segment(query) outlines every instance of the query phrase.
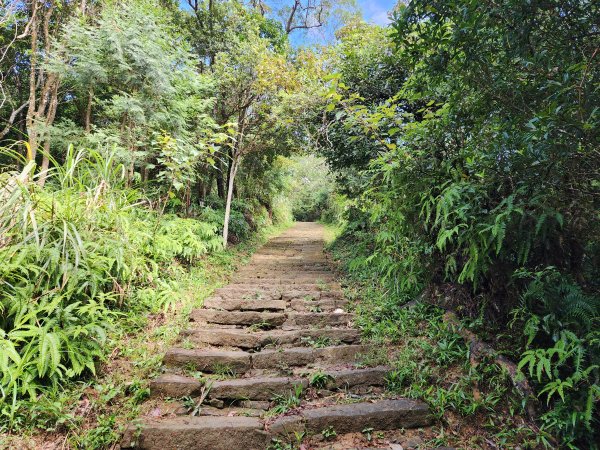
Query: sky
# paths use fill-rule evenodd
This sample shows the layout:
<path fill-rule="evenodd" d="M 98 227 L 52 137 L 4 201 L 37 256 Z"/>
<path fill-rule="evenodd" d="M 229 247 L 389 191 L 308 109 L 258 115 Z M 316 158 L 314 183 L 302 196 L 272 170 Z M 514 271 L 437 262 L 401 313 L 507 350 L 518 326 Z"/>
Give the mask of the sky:
<path fill-rule="evenodd" d="M 384 26 L 389 23 L 388 12 L 394 8 L 398 0 L 355 0 L 366 22 Z M 333 29 L 314 29 L 303 32 L 293 32 L 289 39 L 294 47 L 315 44 L 323 44 L 330 43 L 333 38 Z M 272 3 L 280 5 L 282 4 L 293 3 L 289 0 L 273 0 Z M 184 0 L 180 0 L 180 3 L 185 9 L 188 3 Z"/>
<path fill-rule="evenodd" d="M 387 14 L 396 4 L 396 0 L 358 0 L 358 6 L 362 9 L 364 17 L 366 21 L 380 25 L 385 25 L 389 23 L 389 20 Z"/>
<path fill-rule="evenodd" d="M 383 26 L 389 24 L 388 12 L 392 10 L 396 5 L 398 0 L 356 0 L 356 3 L 365 21 L 371 23 Z M 297 47 L 306 45 L 310 46 L 316 44 L 330 44 L 333 39 L 334 29 L 340 25 L 331 22 L 329 27 L 312 29 L 304 32 L 300 31 L 295 32 L 290 35 L 290 41 L 294 47 Z M 281 3 L 292 0 L 278 0 Z"/>

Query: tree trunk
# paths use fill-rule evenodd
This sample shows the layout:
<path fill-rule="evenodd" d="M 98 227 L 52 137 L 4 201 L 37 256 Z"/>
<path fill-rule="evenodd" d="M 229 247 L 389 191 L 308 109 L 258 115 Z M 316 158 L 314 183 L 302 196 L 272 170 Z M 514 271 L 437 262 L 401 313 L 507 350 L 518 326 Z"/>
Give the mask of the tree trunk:
<path fill-rule="evenodd" d="M 93 99 L 94 93 L 93 95 L 93 90 L 90 89 L 88 96 L 88 100 L 86 110 L 84 122 L 85 129 L 86 133 L 90 133 L 91 129 L 91 123 L 92 107 Z"/>
<path fill-rule="evenodd" d="M 49 164 L 49 156 L 50 146 L 47 135 L 42 137 L 39 128 L 43 122 L 45 134 L 54 121 L 58 104 L 58 91 L 60 80 L 58 74 L 49 72 L 39 64 L 39 45 L 38 38 L 42 38 L 44 55 L 50 54 L 53 37 L 51 33 L 53 14 L 56 8 L 55 2 L 32 2 L 31 20 L 29 24 L 31 31 L 31 44 L 28 109 L 26 116 L 26 125 L 28 136 L 28 146 L 27 159 L 35 161 L 40 145 L 44 143 L 44 153 L 42 165 L 42 170 L 47 169 L 40 176 L 39 184 L 43 186 Z M 40 22 L 39 15 L 42 7 L 46 7 Z M 39 97 L 37 91 L 39 87 Z"/>
<path fill-rule="evenodd" d="M 206 186 L 206 189 L 204 193 L 203 198 L 202 200 L 205 201 L 207 197 L 209 197 L 211 194 L 213 186 L 213 175 L 212 173 L 209 177 L 209 180 Z"/>
<path fill-rule="evenodd" d="M 27 160 L 35 160 L 38 142 L 35 125 L 36 99 L 36 88 L 37 80 L 36 73 L 37 69 L 38 35 L 38 6 L 36 2 L 32 7 L 32 15 L 30 20 L 31 30 L 31 46 L 30 63 L 29 86 L 29 91 L 28 108 L 26 118 L 26 125 L 28 136 Z"/>
<path fill-rule="evenodd" d="M 246 123 L 246 117 L 248 106 L 241 108 L 238 114 L 238 119 L 239 129 L 237 135 L 237 139 L 231 151 L 231 161 L 228 179 L 228 186 L 224 224 L 223 236 L 225 249 L 227 246 L 229 222 L 231 208 L 231 204 L 233 196 L 235 178 L 243 152 L 243 140 L 245 135 Z"/>
<path fill-rule="evenodd" d="M 129 187 L 131 187 L 133 183 L 133 180 L 135 172 L 135 164 L 133 160 L 132 160 L 129 165 L 128 171 L 127 172 L 127 176 L 126 185 Z"/>
<path fill-rule="evenodd" d="M 217 190 L 218 197 L 221 199 L 225 199 L 225 186 L 223 172 L 223 165 L 222 163 L 218 163 L 216 176 Z"/>
<path fill-rule="evenodd" d="M 234 181 L 238 166 L 238 161 L 239 157 L 236 153 L 233 158 L 230 167 L 228 188 L 227 195 L 224 220 L 223 239 L 224 248 L 227 248 L 228 241 L 228 237 L 229 221 L 231 210 L 231 204 L 233 196 Z"/>
<path fill-rule="evenodd" d="M 50 142 L 47 138 L 44 144 L 44 149 L 41 168 L 38 181 L 38 186 L 43 187 L 47 178 L 48 171 L 49 167 L 49 162 Z"/>

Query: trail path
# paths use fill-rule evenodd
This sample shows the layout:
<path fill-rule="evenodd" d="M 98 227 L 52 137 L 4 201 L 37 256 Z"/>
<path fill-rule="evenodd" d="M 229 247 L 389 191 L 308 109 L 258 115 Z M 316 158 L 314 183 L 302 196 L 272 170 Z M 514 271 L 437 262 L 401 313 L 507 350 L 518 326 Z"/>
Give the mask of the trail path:
<path fill-rule="evenodd" d="M 189 328 L 182 334 L 178 347 L 169 349 L 164 358 L 165 373 L 151 383 L 151 396 L 164 399 L 192 397 L 198 406 L 194 415 L 182 407 L 168 418 L 146 419 L 141 424 L 129 426 L 122 443 L 123 448 L 235 450 L 267 449 L 275 438 L 285 442 L 296 442 L 298 436 L 325 435 L 320 444 L 309 444 L 305 448 L 349 448 L 340 443 L 346 433 L 360 433 L 366 430 L 393 430 L 426 426 L 430 423 L 426 405 L 418 401 L 386 396 L 383 388 L 388 366 L 369 367 L 361 362 L 371 349 L 361 344 L 360 332 L 352 326 L 353 316 L 323 252 L 323 228 L 315 223 L 300 223 L 264 245 L 239 272 L 228 286 L 217 290 L 205 303 L 204 308 L 193 311 Z M 303 399 L 299 406 L 295 396 Z"/>

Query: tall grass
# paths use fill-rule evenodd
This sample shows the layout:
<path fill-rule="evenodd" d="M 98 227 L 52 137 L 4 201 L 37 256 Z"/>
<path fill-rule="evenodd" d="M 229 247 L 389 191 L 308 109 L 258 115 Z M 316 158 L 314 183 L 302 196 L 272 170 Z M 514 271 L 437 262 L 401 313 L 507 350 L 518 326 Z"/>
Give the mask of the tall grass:
<path fill-rule="evenodd" d="M 222 248 L 216 224 L 159 214 L 151 209 L 142 192 L 125 184 L 123 167 L 110 155 L 104 156 L 94 151 L 77 151 L 70 147 L 63 164 L 55 161 L 44 188 L 35 183 L 38 177 L 34 163 L 27 163 L 11 149 L 1 149 L 2 156 L 15 163 L 0 176 L 0 427 L 12 426 L 23 399 L 33 400 L 48 387 L 57 387 L 64 380 L 95 373 L 97 364 L 107 352 L 104 346 L 107 334 L 118 316 L 146 297 L 149 288 L 163 289 L 157 298 L 167 306 L 173 299 L 166 289 L 165 274 L 174 258 L 189 263 L 210 251 Z"/>

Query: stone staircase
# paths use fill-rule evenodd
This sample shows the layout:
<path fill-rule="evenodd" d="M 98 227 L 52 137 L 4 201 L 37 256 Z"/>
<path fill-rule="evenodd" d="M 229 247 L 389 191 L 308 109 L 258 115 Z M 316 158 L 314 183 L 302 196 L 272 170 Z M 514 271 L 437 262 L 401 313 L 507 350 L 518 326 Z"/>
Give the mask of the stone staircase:
<path fill-rule="evenodd" d="M 364 363 L 372 349 L 361 343 L 359 331 L 352 327 L 353 317 L 323 253 L 322 229 L 318 224 L 301 223 L 271 241 L 259 250 L 228 286 L 217 290 L 213 296 L 205 301 L 204 308 L 192 311 L 190 327 L 181 334 L 178 347 L 169 349 L 164 358 L 164 374 L 151 382 L 151 397 L 170 401 L 186 399 L 194 408 L 182 405 L 167 417 L 147 418 L 127 428 L 120 448 L 237 450 L 268 449 L 274 438 L 284 442 L 296 442 L 299 437 L 320 434 L 336 438 L 348 433 L 359 433 L 365 430 L 393 430 L 427 426 L 430 422 L 427 406 L 420 401 L 391 397 L 385 393 L 385 378 L 390 368 L 383 366 L 370 367 Z"/>

